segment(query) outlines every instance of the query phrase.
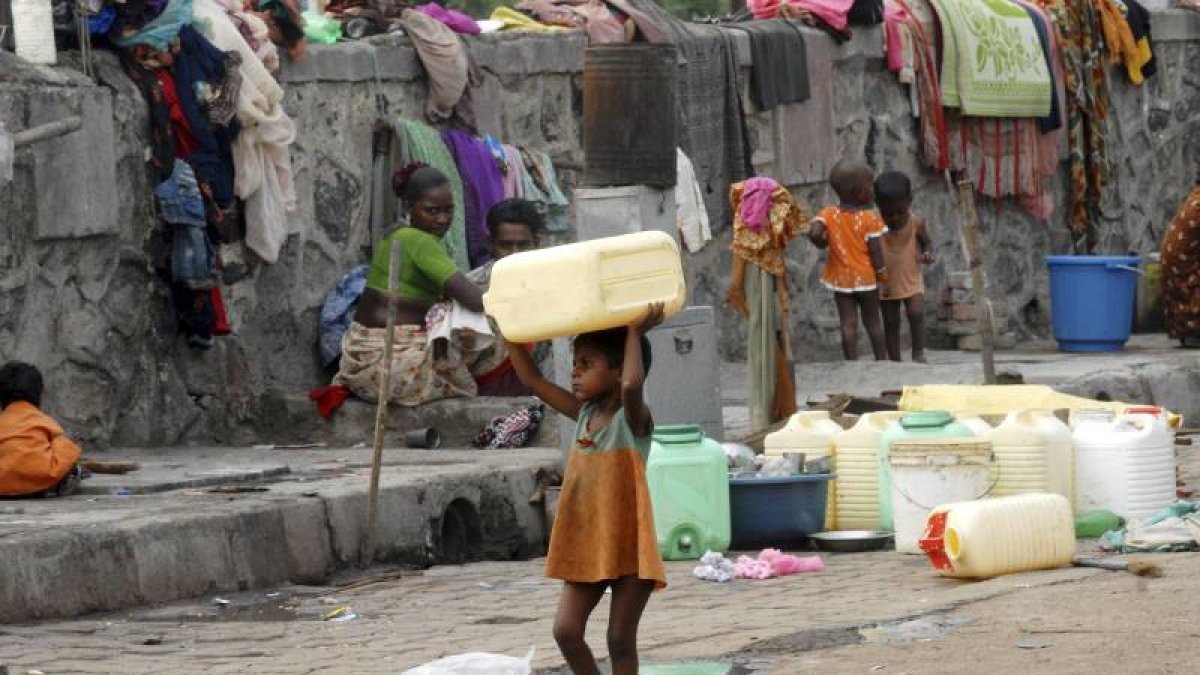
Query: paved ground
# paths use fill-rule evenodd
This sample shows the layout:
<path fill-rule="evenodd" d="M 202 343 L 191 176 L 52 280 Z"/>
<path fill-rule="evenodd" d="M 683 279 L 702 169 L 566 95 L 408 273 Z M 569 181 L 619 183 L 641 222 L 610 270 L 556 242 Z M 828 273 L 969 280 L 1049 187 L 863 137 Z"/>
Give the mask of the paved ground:
<path fill-rule="evenodd" d="M 1041 673 L 1102 671 L 1119 652 L 1124 663 L 1120 672 L 1186 672 L 1185 663 L 1194 658 L 1196 597 L 1200 587 L 1200 553 L 1154 556 L 1167 570 L 1163 579 L 1142 580 L 1126 574 L 1073 569 L 1015 575 L 982 582 L 962 582 L 937 578 L 921 558 L 888 552 L 827 557 L 826 572 L 766 581 L 717 584 L 692 580 L 687 563 L 669 566 L 670 588 L 652 600 L 640 635 L 644 659 L 651 662 L 720 660 L 741 665 L 741 672 L 998 672 L 1016 665 Z M 443 655 L 480 650 L 520 655 L 536 646 L 536 666 L 554 669 L 561 664 L 550 636 L 550 618 L 559 589 L 542 577 L 540 561 L 438 567 L 395 580 L 352 589 L 300 587 L 222 597 L 232 603 L 225 607 L 205 601 L 71 621 L 0 628 L 0 662 L 15 672 L 71 673 L 395 673 Z M 342 623 L 321 618 L 348 606 L 356 616 Z M 607 611 L 602 603 L 595 621 L 604 622 Z M 593 636 L 603 636 L 602 623 L 596 623 Z"/>

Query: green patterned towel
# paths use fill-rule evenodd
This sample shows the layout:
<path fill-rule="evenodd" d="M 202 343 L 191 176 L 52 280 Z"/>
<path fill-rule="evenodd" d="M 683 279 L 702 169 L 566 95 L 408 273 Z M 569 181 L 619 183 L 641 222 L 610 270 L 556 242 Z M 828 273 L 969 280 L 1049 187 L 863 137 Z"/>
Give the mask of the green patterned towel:
<path fill-rule="evenodd" d="M 965 115 L 987 117 L 1044 117 L 1049 115 L 1053 93 L 1049 74 L 1036 29 L 1029 15 L 1024 9 L 1008 0 L 933 0 L 943 33 L 943 56 L 941 76 L 943 105 L 960 108 Z"/>

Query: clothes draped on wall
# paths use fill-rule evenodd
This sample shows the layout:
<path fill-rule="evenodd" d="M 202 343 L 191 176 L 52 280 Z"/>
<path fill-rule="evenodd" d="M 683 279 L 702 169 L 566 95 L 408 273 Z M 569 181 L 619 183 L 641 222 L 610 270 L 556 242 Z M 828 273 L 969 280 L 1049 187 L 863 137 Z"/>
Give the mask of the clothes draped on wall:
<path fill-rule="evenodd" d="M 785 188 L 768 178 L 753 178 L 731 186 L 729 200 L 733 216 L 733 265 L 727 300 L 749 320 L 747 341 L 750 388 L 750 411 L 752 428 L 759 431 L 791 415 L 797 409 L 791 357 L 789 309 L 790 305 L 785 258 L 787 244 L 807 230 L 810 216 Z"/>

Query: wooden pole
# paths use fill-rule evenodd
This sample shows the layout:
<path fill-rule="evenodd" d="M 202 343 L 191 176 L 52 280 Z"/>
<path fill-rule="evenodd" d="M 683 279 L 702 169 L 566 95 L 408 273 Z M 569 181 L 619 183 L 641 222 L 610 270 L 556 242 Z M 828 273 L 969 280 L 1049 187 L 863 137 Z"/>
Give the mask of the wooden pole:
<path fill-rule="evenodd" d="M 364 566 L 374 562 L 376 532 L 378 516 L 378 498 L 386 415 L 390 393 L 394 340 L 395 318 L 398 307 L 398 297 L 397 290 L 401 248 L 394 242 L 390 242 L 389 249 L 386 332 L 382 362 L 384 366 L 379 391 L 374 431 L 373 457 L 367 508 L 367 524 L 361 552 L 361 562 Z"/>
<path fill-rule="evenodd" d="M 957 183 L 958 199 L 962 216 L 959 231 L 972 279 L 972 286 L 979 309 L 978 328 L 981 341 L 981 350 L 985 383 L 990 385 L 997 383 L 994 361 L 994 327 L 992 307 L 986 293 L 978 223 L 974 200 L 974 186 L 969 179 L 959 179 Z"/>

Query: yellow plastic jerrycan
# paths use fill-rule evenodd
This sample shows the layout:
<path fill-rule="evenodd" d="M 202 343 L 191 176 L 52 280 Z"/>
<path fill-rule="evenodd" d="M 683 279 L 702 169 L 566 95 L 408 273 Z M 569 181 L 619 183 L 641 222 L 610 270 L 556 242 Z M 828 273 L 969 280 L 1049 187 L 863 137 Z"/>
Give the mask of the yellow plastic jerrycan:
<path fill-rule="evenodd" d="M 995 485 L 991 494 L 997 497 L 1036 492 L 1046 492 L 1062 495 L 1073 502 L 1073 484 L 1074 462 L 1071 429 L 1048 410 L 1029 410 L 1010 413 L 1003 422 L 983 436 L 992 442 L 995 460 Z"/>
<path fill-rule="evenodd" d="M 863 414 L 852 427 L 837 434 L 832 441 L 835 447 L 835 472 L 837 476 L 836 499 L 836 523 L 839 530 L 879 530 L 881 526 L 879 499 L 880 480 L 879 445 L 881 435 L 890 425 L 897 424 L 904 413 L 899 411 L 881 411 Z"/>
<path fill-rule="evenodd" d="M 653 302 L 664 302 L 667 317 L 682 310 L 687 298 L 678 244 L 665 232 L 647 231 L 514 254 L 497 262 L 492 269 L 489 288 L 483 299 L 486 313 L 494 319 L 505 337 L 514 342 L 526 343 L 627 325 L 639 318 Z"/>
<path fill-rule="evenodd" d="M 767 435 L 764 440 L 764 453 L 768 455 L 782 455 L 790 453 L 804 453 L 806 466 L 811 467 L 814 463 L 824 459 L 830 467 L 830 471 L 834 471 L 835 457 L 834 438 L 844 430 L 832 420 L 828 411 L 800 411 L 793 415 L 782 429 Z M 825 528 L 831 530 L 837 527 L 836 495 L 837 481 L 829 481 L 827 489 Z"/>
<path fill-rule="evenodd" d="M 928 520 L 925 535 L 919 544 L 936 570 L 944 576 L 960 578 L 983 578 L 1012 573 L 1061 567 L 1071 562 L 1076 549 L 1071 503 L 1064 497 L 1056 494 L 1026 494 L 943 505 L 934 509 Z"/>

